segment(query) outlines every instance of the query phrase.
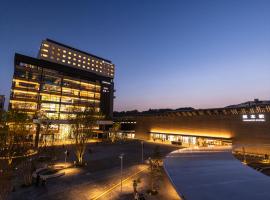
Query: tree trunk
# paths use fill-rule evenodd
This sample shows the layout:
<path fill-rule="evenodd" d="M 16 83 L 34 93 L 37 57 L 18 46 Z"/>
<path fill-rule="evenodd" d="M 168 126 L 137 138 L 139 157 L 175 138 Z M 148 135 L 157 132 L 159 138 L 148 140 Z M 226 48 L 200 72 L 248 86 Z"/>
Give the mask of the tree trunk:
<path fill-rule="evenodd" d="M 35 148 L 38 148 L 39 141 L 40 129 L 40 124 L 37 124 L 36 134 L 35 139 Z"/>

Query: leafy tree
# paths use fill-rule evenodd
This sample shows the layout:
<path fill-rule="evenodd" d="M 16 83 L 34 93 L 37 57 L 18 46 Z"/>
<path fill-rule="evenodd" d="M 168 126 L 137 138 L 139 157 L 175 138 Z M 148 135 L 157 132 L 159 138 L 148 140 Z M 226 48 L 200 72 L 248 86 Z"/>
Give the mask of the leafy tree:
<path fill-rule="evenodd" d="M 31 122 L 26 113 L 19 112 L 14 110 L 10 110 L 10 111 L 2 113 L 0 123 L 1 124 L 0 131 L 0 158 L 1 156 L 0 163 L 0 174 L 1 178 L 0 183 L 0 199 L 6 199 L 8 194 L 12 188 L 12 178 L 14 171 L 15 166 L 19 167 L 22 162 L 27 159 L 28 156 L 35 153 L 33 149 L 32 139 L 29 134 L 29 130 Z"/>
<path fill-rule="evenodd" d="M 12 175 L 10 171 L 6 171 L 2 170 L 0 172 L 0 200 L 4 200 L 8 199 L 8 196 L 12 189 Z M 1 161 L 0 163 L 1 165 Z"/>
<path fill-rule="evenodd" d="M 45 138 L 43 137 L 48 135 L 49 133 L 50 127 L 52 123 L 52 119 L 51 121 L 46 115 L 44 111 L 40 110 L 41 111 L 36 112 L 34 117 L 37 121 L 37 128 L 35 140 L 35 147 L 38 148 L 40 140 L 44 139 Z M 44 142 L 46 147 L 46 136 Z M 42 127 L 46 127 L 44 128 L 42 130 Z M 53 138 L 51 139 L 54 139 L 54 135 Z"/>
<path fill-rule="evenodd" d="M 159 146 L 155 146 L 155 147 L 152 154 L 152 158 L 149 158 L 149 166 L 150 182 L 151 188 L 148 192 L 152 194 L 157 194 L 159 187 L 160 180 L 162 176 L 162 173 L 160 164 L 162 156 L 160 151 L 160 147 Z"/>
<path fill-rule="evenodd" d="M 113 143 L 118 139 L 118 138 L 117 134 L 121 127 L 121 123 L 117 122 L 113 123 L 113 125 L 111 129 L 111 139 Z"/>
<path fill-rule="evenodd" d="M 137 189 L 138 186 L 141 182 L 140 178 L 136 178 L 138 179 L 133 180 L 133 189 L 134 195 L 138 192 Z"/>
<path fill-rule="evenodd" d="M 7 159 L 8 163 L 8 165 L 11 165 L 14 159 L 14 158 L 23 157 L 29 154 L 33 151 L 32 146 L 32 141 L 30 137 L 29 136 L 29 129 L 30 123 L 27 114 L 11 110 L 5 113 L 4 118 L 2 122 L 4 125 L 4 129 L 1 133 L 1 138 L 3 139 L 1 143 L 1 149 L 2 147 L 1 155 Z"/>
<path fill-rule="evenodd" d="M 70 120 L 72 132 L 73 137 L 75 141 L 75 153 L 78 163 L 78 165 L 83 165 L 83 158 L 85 153 L 87 140 L 90 138 L 92 138 L 95 133 L 95 129 L 97 126 L 97 122 L 98 120 L 103 118 L 103 116 L 92 107 L 88 107 L 82 112 L 77 112 L 73 114 L 76 116 L 71 119 Z"/>

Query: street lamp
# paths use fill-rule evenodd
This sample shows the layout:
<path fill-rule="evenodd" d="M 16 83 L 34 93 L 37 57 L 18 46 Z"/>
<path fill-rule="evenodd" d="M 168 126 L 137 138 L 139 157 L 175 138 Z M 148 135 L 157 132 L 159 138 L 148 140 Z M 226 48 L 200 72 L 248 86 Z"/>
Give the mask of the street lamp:
<path fill-rule="evenodd" d="M 121 194 L 122 192 L 122 178 L 123 164 L 123 158 L 124 154 L 122 152 L 122 155 L 121 153 L 119 157 L 121 161 Z"/>
<path fill-rule="evenodd" d="M 141 146 L 142 148 L 141 153 L 142 165 L 144 162 L 144 143 L 145 142 L 141 141 Z"/>
<path fill-rule="evenodd" d="M 68 152 L 66 148 L 65 155 L 65 162 L 66 164 L 67 156 Z"/>

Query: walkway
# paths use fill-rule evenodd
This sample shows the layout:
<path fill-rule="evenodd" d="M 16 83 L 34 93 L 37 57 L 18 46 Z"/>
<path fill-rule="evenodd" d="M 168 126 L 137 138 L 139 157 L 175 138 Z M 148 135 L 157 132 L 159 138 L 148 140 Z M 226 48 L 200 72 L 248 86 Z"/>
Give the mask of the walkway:
<path fill-rule="evenodd" d="M 175 151 L 168 155 L 165 160 L 165 168 L 179 194 L 183 196 L 185 200 L 239 200 L 243 199 L 248 200 L 263 200 L 270 199 L 270 177 L 260 173 L 240 162 L 232 156 L 230 148 L 189 148 Z"/>

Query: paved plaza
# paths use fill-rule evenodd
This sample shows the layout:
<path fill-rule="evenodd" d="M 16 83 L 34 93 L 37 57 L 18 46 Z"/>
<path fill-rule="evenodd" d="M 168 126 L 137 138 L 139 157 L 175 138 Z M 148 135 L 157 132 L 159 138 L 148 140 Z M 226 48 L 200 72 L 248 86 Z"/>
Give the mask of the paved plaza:
<path fill-rule="evenodd" d="M 141 164 L 141 145 L 140 141 L 128 141 L 122 144 L 89 144 L 87 149 L 91 149 L 91 153 L 86 153 L 87 166 L 83 168 L 74 168 L 66 169 L 66 175 L 58 178 L 48 180 L 45 186 L 33 186 L 26 188 L 17 187 L 16 191 L 11 194 L 11 199 L 25 200 L 36 199 L 44 200 L 51 199 L 78 199 L 82 200 L 97 199 L 132 199 L 132 191 L 133 193 L 132 181 L 137 178 L 141 178 L 141 183 L 138 187 L 139 192 L 146 192 L 146 189 L 149 189 L 149 167 L 145 164 Z M 147 196 L 146 199 L 164 199 L 168 198 L 177 200 L 179 197 L 164 172 L 163 174 L 160 193 L 160 194 L 154 197 Z M 120 162 L 119 155 L 124 152 L 123 185 L 123 193 L 120 192 Z M 151 155 L 154 149 L 157 144 L 145 142 L 144 149 L 144 157 L 147 158 Z M 170 152 L 177 149 L 176 147 L 158 144 L 160 147 L 160 153 L 164 156 Z M 72 153 L 68 159 L 69 162 L 74 159 Z M 66 147 L 71 153 L 73 147 L 70 146 Z M 58 147 L 59 151 L 63 151 L 62 147 Z M 64 157 L 63 155 L 60 161 L 63 161 Z M 166 192 L 170 190 L 170 194 Z"/>

